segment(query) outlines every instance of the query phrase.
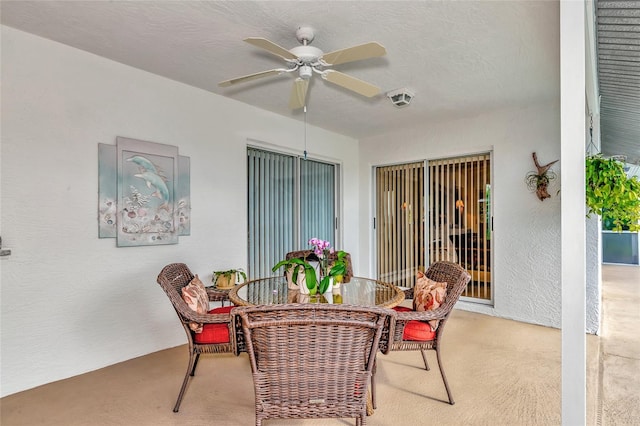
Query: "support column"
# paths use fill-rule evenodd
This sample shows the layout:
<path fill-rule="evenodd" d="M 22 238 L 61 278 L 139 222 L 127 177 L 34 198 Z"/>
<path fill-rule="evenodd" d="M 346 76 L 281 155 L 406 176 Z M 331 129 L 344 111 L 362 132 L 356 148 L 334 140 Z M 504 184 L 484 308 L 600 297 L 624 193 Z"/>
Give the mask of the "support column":
<path fill-rule="evenodd" d="M 586 425 L 586 346 L 585 323 L 585 288 L 586 284 L 585 267 L 585 240 L 585 168 L 584 157 L 585 135 L 585 6 L 584 1 L 562 0 L 560 4 L 561 80 L 561 161 L 562 173 L 561 188 L 562 298 L 562 425 L 567 426 Z"/>

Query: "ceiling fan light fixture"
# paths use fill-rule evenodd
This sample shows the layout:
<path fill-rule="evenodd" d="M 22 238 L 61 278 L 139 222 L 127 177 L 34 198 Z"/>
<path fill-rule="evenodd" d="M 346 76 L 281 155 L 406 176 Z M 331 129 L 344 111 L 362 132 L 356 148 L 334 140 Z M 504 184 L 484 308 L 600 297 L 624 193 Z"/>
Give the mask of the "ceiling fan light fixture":
<path fill-rule="evenodd" d="M 307 65 L 303 65 L 299 67 L 299 77 L 304 79 L 307 80 L 312 76 L 313 72 L 313 70 L 311 66 Z"/>

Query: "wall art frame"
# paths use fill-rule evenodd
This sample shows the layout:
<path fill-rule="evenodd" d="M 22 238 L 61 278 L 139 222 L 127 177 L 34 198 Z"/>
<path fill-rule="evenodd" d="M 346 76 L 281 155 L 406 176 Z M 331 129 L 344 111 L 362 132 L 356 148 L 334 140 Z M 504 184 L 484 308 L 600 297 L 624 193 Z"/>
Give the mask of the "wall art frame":
<path fill-rule="evenodd" d="M 190 235 L 190 158 L 178 155 L 178 147 L 123 137 L 116 137 L 116 145 L 98 144 L 99 166 L 99 238 L 116 238 L 118 247 L 176 244 L 180 235 Z"/>

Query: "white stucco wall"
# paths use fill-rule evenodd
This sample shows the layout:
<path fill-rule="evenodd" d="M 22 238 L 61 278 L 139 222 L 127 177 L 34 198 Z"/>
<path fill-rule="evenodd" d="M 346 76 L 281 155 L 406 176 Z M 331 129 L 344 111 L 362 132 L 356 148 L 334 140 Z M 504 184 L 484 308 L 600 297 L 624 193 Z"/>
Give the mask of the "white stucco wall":
<path fill-rule="evenodd" d="M 535 150 L 542 165 L 560 158 L 560 118 L 559 99 L 555 102 L 486 113 L 472 117 L 447 121 L 426 122 L 423 126 L 409 129 L 402 133 L 374 137 L 360 141 L 361 223 L 361 261 L 371 274 L 375 273 L 370 262 L 373 257 L 372 230 L 371 221 L 373 214 L 370 198 L 363 195 L 372 193 L 372 166 L 427 159 L 434 159 L 493 150 L 493 180 L 492 195 L 494 212 L 494 232 L 492 236 L 493 267 L 492 276 L 495 290 L 493 307 L 460 301 L 456 307 L 464 309 L 547 326 L 560 327 L 561 292 L 560 283 L 561 264 L 560 227 L 560 198 L 556 193 L 559 188 L 560 171 L 558 163 L 552 167 L 559 177 L 550 186 L 549 192 L 553 197 L 542 202 L 526 188 L 525 177 L 528 171 L 536 171 L 531 155 Z"/>
<path fill-rule="evenodd" d="M 1 360 L 2 396 L 113 364 L 121 361 L 185 343 L 186 338 L 166 297 L 154 280 L 165 263 L 185 262 L 207 282 L 214 269 L 246 266 L 246 146 L 248 137 L 302 151 L 302 122 L 295 121 L 7 27 L 2 27 L 2 65 L 1 226 L 3 245 L 13 250 L 13 255 L 1 259 Z M 181 237 L 178 245 L 117 248 L 115 239 L 97 238 L 98 143 L 115 144 L 116 135 L 178 146 L 180 154 L 191 157 L 192 236 Z M 310 155 L 334 159 L 344 166 L 344 247 L 358 258 L 359 161 L 358 141 L 309 126 L 307 136 Z"/>

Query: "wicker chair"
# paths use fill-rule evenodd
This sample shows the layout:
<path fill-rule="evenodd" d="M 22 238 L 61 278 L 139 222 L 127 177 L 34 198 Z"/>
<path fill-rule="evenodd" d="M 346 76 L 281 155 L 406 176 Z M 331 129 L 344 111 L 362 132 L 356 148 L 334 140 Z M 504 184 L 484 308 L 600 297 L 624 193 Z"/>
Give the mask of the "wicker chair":
<path fill-rule="evenodd" d="M 182 297 L 182 289 L 195 277 L 186 265 L 182 263 L 174 263 L 165 266 L 157 277 L 157 281 L 168 296 L 187 335 L 189 350 L 189 358 L 188 367 L 173 411 L 178 412 L 183 397 L 185 393 L 190 376 L 194 376 L 200 355 L 204 353 L 234 353 L 235 340 L 230 339 L 231 333 L 230 316 L 229 312 L 232 307 L 226 307 L 214 309 L 207 314 L 199 314 L 189 308 Z M 204 323 L 205 330 L 198 336 L 189 326 L 190 322 Z M 220 300 L 219 296 L 212 294 L 209 301 Z M 223 325 L 227 330 L 226 340 L 224 337 Z M 209 338 L 215 333 L 215 337 Z"/>
<path fill-rule="evenodd" d="M 471 278 L 467 271 L 458 264 L 447 261 L 438 261 L 430 265 L 425 274 L 427 278 L 439 282 L 447 282 L 447 291 L 444 303 L 437 309 L 421 312 L 411 310 L 401 311 L 402 308 L 396 308 L 398 316 L 395 328 L 395 332 L 391 346 L 391 351 L 404 351 L 417 350 L 421 351 L 426 370 L 430 370 L 425 351 L 430 350 L 435 350 L 438 364 L 450 405 L 454 403 L 442 364 L 440 349 L 445 326 L 453 307 L 466 287 Z M 434 337 L 427 340 L 406 340 L 405 329 L 410 322 L 414 321 L 427 322 L 434 319 L 440 321 Z"/>
<path fill-rule="evenodd" d="M 312 304 L 286 304 L 238 307 L 232 311 L 232 322 L 235 336 L 242 336 L 250 361 L 254 380 L 255 398 L 256 426 L 260 426 L 265 419 L 306 418 L 355 418 L 358 426 L 366 423 L 368 385 L 378 349 L 386 333 L 393 333 L 396 312 L 383 308 L 346 305 Z M 241 345 L 237 345 L 236 354 L 240 351 Z"/>
<path fill-rule="evenodd" d="M 308 261 L 319 261 L 313 250 L 302 250 L 300 251 L 293 251 L 286 254 L 285 259 L 288 260 L 295 258 L 297 258 Z M 343 280 L 345 283 L 349 282 L 353 275 L 352 263 L 350 254 L 348 252 L 345 259 L 347 264 L 347 272 L 343 278 Z M 329 256 L 329 260 L 335 260 L 335 253 Z"/>

